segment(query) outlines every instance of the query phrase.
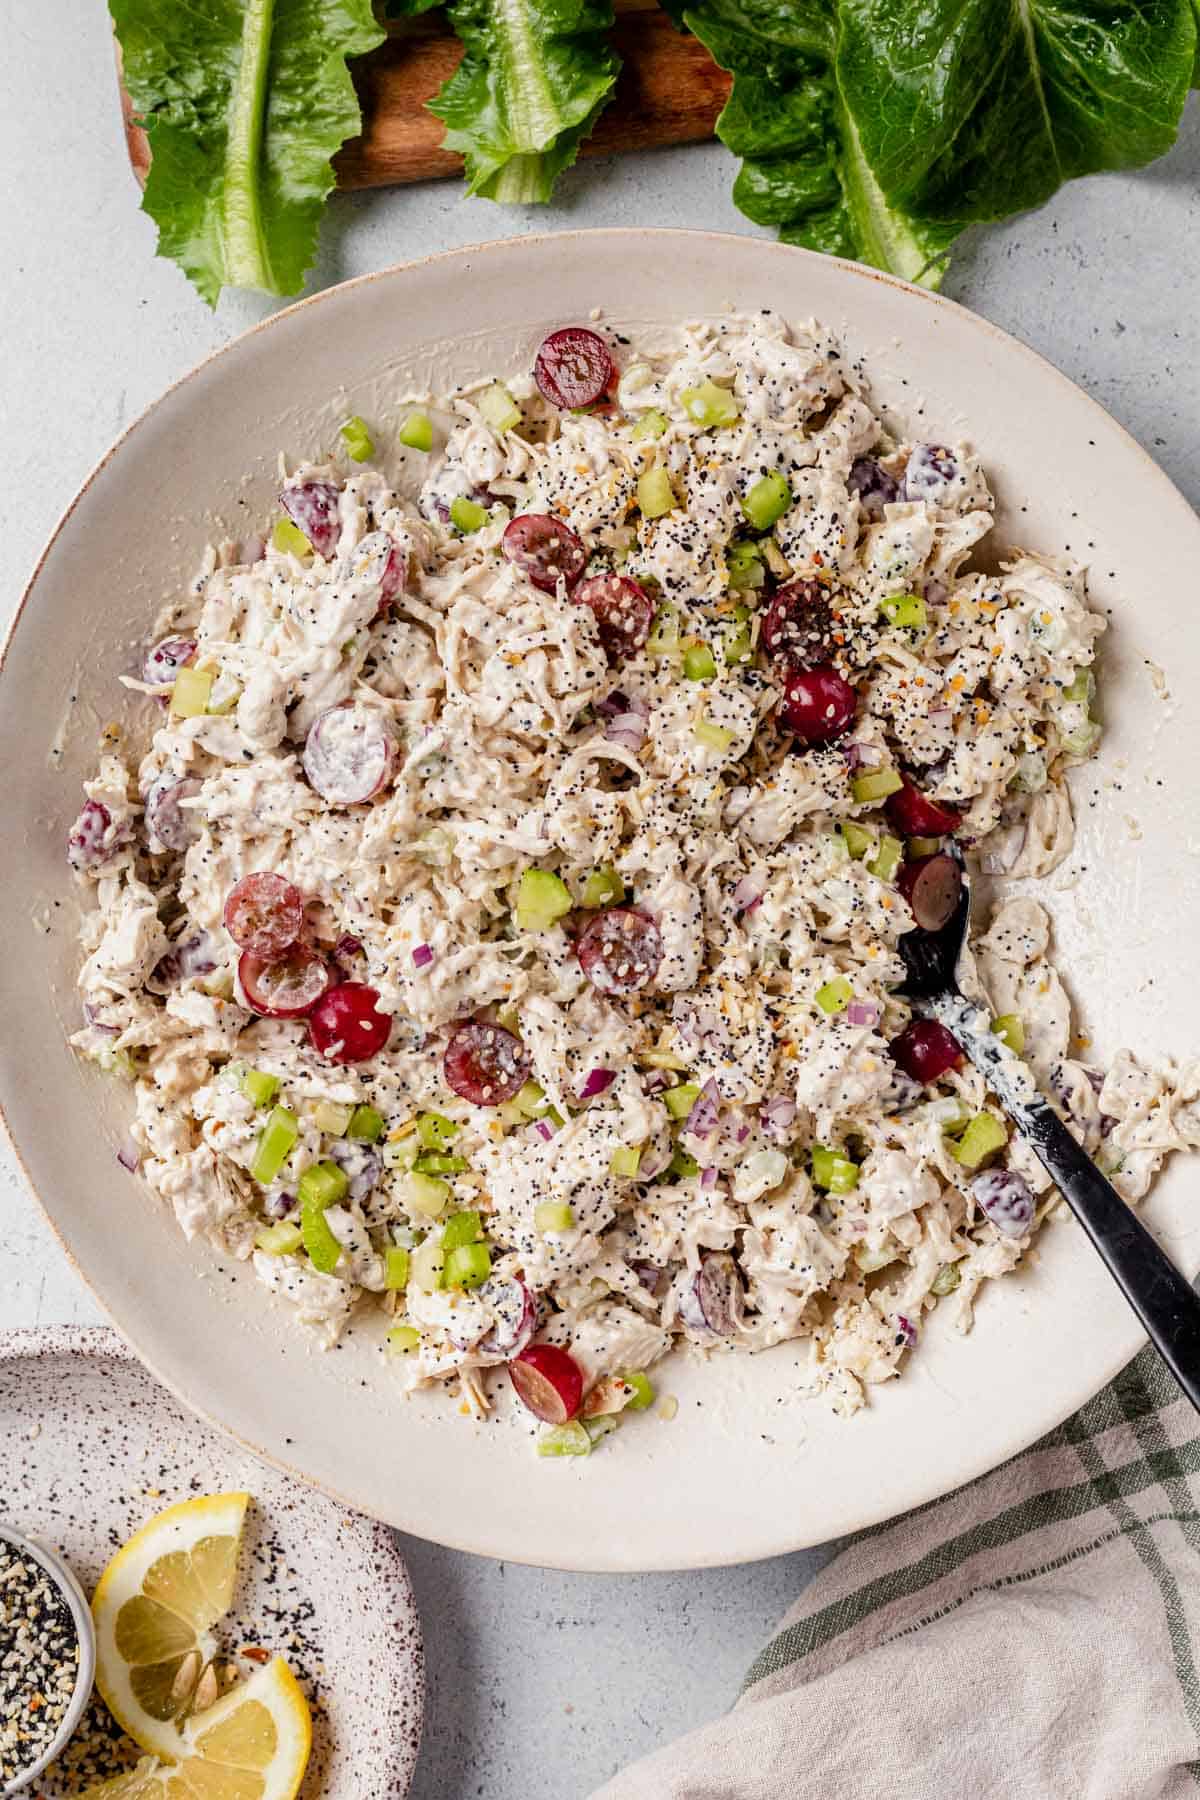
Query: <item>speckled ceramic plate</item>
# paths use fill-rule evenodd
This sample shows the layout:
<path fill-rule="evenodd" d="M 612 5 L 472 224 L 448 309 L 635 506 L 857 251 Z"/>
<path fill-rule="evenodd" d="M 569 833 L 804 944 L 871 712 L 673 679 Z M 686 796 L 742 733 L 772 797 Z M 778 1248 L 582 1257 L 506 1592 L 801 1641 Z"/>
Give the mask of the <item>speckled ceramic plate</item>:
<path fill-rule="evenodd" d="M 1200 1039 L 1200 889 L 1197 885 L 1196 714 L 1200 698 L 1200 523 L 1170 482 L 1113 420 L 1039 356 L 955 304 L 864 268 L 757 239 L 688 232 L 612 230 L 515 239 L 452 252 L 343 285 L 274 316 L 190 373 L 129 429 L 85 485 L 50 543 L 17 616 L 0 673 L 0 767 L 8 784 L 0 817 L 0 982 L 10 1029 L 0 1037 L 0 1097 L 18 1152 L 62 1242 L 137 1351 L 172 1389 L 245 1442 L 359 1508 L 426 1537 L 503 1558 L 575 1568 L 643 1569 L 737 1562 L 827 1539 L 927 1501 L 991 1467 L 1061 1420 L 1118 1370 L 1142 1342 L 1136 1320 L 1072 1221 L 1054 1224 L 1022 1269 L 981 1296 L 975 1333 L 962 1340 L 938 1316 L 903 1373 L 848 1424 L 802 1396 L 794 1346 L 757 1356 L 675 1357 L 655 1378 L 680 1404 L 670 1423 L 645 1413 L 588 1459 L 538 1460 L 527 1414 L 473 1423 L 440 1393 L 404 1400 L 372 1324 L 362 1321 L 336 1354 L 324 1355 L 246 1273 L 182 1237 L 169 1213 L 114 1158 L 128 1127 L 129 1093 L 74 1058 L 66 1039 L 78 1020 L 76 918 L 63 847 L 103 724 L 120 712 L 119 672 L 131 666 L 160 601 L 194 574 L 204 543 L 269 519 L 277 502 L 279 457 L 319 456 L 349 412 L 384 426 L 405 392 L 529 369 L 545 331 L 600 310 L 613 327 L 651 345 L 676 341 L 679 319 L 771 307 L 791 319 L 821 318 L 865 364 L 884 415 L 912 435 L 975 441 L 999 501 L 996 542 L 1087 560 L 1094 604 L 1112 615 L 1102 661 L 1103 754 L 1076 776 L 1076 855 L 1038 890 L 1054 916 L 1057 958 L 1099 1059 L 1120 1047 L 1195 1056 Z M 1200 1264 L 1200 1167 L 1177 1162 L 1156 1186 L 1144 1213 L 1190 1273 Z"/>
<path fill-rule="evenodd" d="M 247 1649 L 282 1653 L 302 1683 L 313 1710 L 314 1750 L 300 1800 L 401 1800 L 408 1794 L 418 1751 L 424 1690 L 421 1630 L 408 1577 L 392 1532 L 271 1468 L 203 1424 L 155 1382 L 113 1330 L 62 1328 L 0 1331 L 0 1516 L 63 1553 L 89 1594 L 114 1551 L 157 1510 L 201 1493 L 244 1489 L 254 1496 L 243 1545 L 235 1609 L 217 1630 L 228 1660 L 248 1677 L 262 1658 L 241 1654 Z M 99 1774 L 110 1774 L 137 1758 L 96 1696 L 71 1747 L 38 1785 L 40 1800 L 66 1800 Z"/>

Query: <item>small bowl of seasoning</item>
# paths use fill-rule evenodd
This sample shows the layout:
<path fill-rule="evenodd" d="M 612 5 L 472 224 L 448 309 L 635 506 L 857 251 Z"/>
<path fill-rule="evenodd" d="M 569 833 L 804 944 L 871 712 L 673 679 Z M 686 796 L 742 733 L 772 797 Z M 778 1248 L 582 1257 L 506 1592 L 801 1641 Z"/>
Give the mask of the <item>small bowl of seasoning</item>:
<path fill-rule="evenodd" d="M 92 1690 L 95 1667 L 95 1641 L 91 1614 L 81 1587 L 62 1558 L 10 1526 L 0 1523 L 0 1793 L 5 1797 L 23 1792 L 62 1751 L 78 1725 Z"/>

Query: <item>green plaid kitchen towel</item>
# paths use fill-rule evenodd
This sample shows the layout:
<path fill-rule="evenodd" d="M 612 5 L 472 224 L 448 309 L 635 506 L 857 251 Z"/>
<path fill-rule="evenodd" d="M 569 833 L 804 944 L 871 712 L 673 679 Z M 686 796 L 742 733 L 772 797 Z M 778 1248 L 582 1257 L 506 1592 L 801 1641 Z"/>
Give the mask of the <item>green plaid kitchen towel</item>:
<path fill-rule="evenodd" d="M 810 1584 L 753 1666 L 734 1711 L 615 1777 L 593 1800 L 999 1800 L 1132 1800 L 1200 1794 L 1200 1423 L 1153 1352 L 1145 1349 L 1110 1387 L 1029 1451 L 939 1502 L 855 1537 Z"/>

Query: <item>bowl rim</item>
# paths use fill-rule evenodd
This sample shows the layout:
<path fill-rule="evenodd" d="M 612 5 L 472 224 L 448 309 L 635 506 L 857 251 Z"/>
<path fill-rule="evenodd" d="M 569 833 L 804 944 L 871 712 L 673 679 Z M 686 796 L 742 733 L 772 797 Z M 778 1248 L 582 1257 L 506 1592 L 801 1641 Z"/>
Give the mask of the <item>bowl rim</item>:
<path fill-rule="evenodd" d="M 31 573 L 0 644 L 0 676 L 4 674 L 8 653 L 48 558 L 89 489 L 128 440 L 161 405 L 223 358 L 240 352 L 250 339 L 303 311 L 371 284 L 448 262 L 554 249 L 568 255 L 572 245 L 608 239 L 615 244 L 681 241 L 705 243 L 715 255 L 722 248 L 755 244 L 755 254 L 829 269 L 915 298 L 928 308 L 962 318 L 1010 354 L 1017 353 L 1052 387 L 1081 402 L 1125 455 L 1134 455 L 1144 476 L 1153 478 L 1159 505 L 1170 507 L 1180 527 L 1195 535 L 1200 549 L 1200 518 L 1179 488 L 1131 432 L 1082 386 L 1021 339 L 957 301 L 866 265 L 747 234 L 662 226 L 604 226 L 482 240 L 393 263 L 304 296 L 237 333 L 171 382 L 127 425 L 91 469 L 53 527 Z M 935 1473 L 899 1510 L 912 1510 L 979 1478 L 1053 1429 L 1111 1381 L 1147 1341 L 1140 1329 L 1131 1350 L 1122 1345 L 1091 1367 L 1086 1386 L 1050 1417 L 1036 1419 L 997 1456 L 989 1450 L 973 1457 L 948 1489 L 943 1475 Z M 128 1337 L 135 1354 L 156 1380 L 199 1417 L 261 1459 L 357 1512 L 364 1504 L 330 1480 L 313 1475 L 222 1418 L 206 1403 L 195 1400 L 140 1349 L 136 1327 Z M 635 1562 L 593 1562 L 496 1551 L 488 1541 L 458 1533 L 433 1540 L 464 1552 L 545 1567 L 612 1573 L 727 1566 L 729 1559 L 719 1553 Z M 104 1313 L 115 1325 L 119 1322 L 79 1262 L 58 1223 L 34 1183 L 0 1096 L 0 1123 L 21 1172 L 64 1254 Z M 735 1562 L 759 1560 L 818 1541 L 789 1531 L 782 1517 L 774 1539 L 734 1558 Z M 867 1529 L 898 1514 L 894 1505 L 865 1499 L 848 1530 Z"/>
<path fill-rule="evenodd" d="M 37 1563 L 51 1579 L 68 1605 L 75 1628 L 79 1649 L 79 1665 L 75 1687 L 58 1732 L 50 1745 L 37 1760 L 10 1780 L 3 1790 L 5 1796 L 16 1795 L 26 1790 L 61 1753 L 77 1729 L 95 1684 L 96 1644 L 94 1621 L 82 1586 L 63 1556 L 57 1551 L 4 1519 L 0 1519 L 0 1538 Z"/>

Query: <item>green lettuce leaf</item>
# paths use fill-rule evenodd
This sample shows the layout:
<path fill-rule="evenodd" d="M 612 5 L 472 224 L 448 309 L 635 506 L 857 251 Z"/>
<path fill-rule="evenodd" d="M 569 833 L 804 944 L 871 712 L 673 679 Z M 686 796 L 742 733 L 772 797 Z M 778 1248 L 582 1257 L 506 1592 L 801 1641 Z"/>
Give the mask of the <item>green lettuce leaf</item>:
<path fill-rule="evenodd" d="M 1043 202 L 1066 180 L 1096 171 L 1141 166 L 1172 146 L 1197 57 L 1196 0 L 1147 0 L 1124 7 L 1105 0 L 699 0 L 681 16 L 735 81 L 716 130 L 743 162 L 733 193 L 738 206 L 755 222 L 777 228 L 785 240 L 864 261 L 933 287 L 940 281 L 949 248 L 966 225 L 999 219 Z"/>
<path fill-rule="evenodd" d="M 127 90 L 150 135 L 152 160 L 142 205 L 159 227 L 158 253 L 176 259 L 210 305 L 224 286 L 258 288 L 280 296 L 297 292 L 313 259 L 321 211 L 334 180 L 330 157 L 360 126 L 360 111 L 345 58 L 365 54 L 383 39 L 367 0 L 110 0 Z"/>
<path fill-rule="evenodd" d="M 429 106 L 447 125 L 444 145 L 465 157 L 469 192 L 502 202 L 548 202 L 557 175 L 572 162 L 614 87 L 620 64 L 606 36 L 614 20 L 610 0 L 456 0 L 448 14 L 466 49 L 462 63 Z M 400 0 L 400 10 L 423 11 L 423 0 Z"/>

